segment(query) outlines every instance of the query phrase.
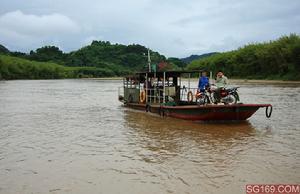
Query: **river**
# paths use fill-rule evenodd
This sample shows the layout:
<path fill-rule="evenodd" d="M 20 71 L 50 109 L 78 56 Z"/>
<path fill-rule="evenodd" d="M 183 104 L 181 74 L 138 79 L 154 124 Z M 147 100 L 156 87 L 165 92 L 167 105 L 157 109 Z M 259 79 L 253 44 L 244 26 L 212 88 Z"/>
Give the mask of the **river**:
<path fill-rule="evenodd" d="M 271 103 L 274 107 L 271 119 L 265 117 L 264 109 L 259 110 L 247 121 L 239 123 L 201 123 L 160 117 L 146 113 L 134 111 L 124 108 L 117 100 L 117 88 L 122 85 L 120 80 L 21 80 L 17 81 L 0 81 L 0 194 L 21 193 L 126 193 L 134 194 L 167 193 L 245 193 L 245 185 L 254 183 L 269 184 L 281 183 L 300 184 L 300 85 L 290 85 L 254 84 L 240 85 L 239 93 L 242 101 L 246 103 Z"/>

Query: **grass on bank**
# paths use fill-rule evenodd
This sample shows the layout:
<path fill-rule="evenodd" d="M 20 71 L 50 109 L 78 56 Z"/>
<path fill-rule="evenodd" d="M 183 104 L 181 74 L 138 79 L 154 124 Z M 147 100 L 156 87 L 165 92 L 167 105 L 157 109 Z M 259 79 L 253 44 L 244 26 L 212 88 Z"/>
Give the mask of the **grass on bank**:
<path fill-rule="evenodd" d="M 112 70 L 108 69 L 93 67 L 68 67 L 49 62 L 38 62 L 10 56 L 6 55 L 0 55 L 0 79 L 10 80 L 15 79 L 51 79 L 74 78 L 82 78 L 105 77 L 112 77 L 116 76 Z"/>

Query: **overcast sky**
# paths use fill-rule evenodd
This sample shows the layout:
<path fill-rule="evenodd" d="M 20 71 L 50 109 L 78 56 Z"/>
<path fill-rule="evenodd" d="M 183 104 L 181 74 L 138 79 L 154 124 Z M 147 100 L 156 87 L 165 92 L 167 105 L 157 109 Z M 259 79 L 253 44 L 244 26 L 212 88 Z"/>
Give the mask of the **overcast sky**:
<path fill-rule="evenodd" d="M 0 13 L 0 43 L 11 50 L 27 52 L 45 45 L 54 45 L 66 52 L 77 49 L 88 44 L 93 40 L 102 40 L 124 44 L 141 44 L 170 57 L 184 57 L 194 54 L 201 54 L 209 52 L 233 50 L 248 43 L 273 40 L 283 35 L 288 35 L 292 33 L 300 34 L 300 0 L 211 0 L 207 1 L 199 0 L 82 0 L 1 0 Z"/>

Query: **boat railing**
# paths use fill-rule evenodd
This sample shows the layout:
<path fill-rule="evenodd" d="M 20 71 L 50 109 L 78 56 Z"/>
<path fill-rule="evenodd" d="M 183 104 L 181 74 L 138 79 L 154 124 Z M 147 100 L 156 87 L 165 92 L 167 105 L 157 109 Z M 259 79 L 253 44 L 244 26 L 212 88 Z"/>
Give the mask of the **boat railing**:
<path fill-rule="evenodd" d="M 147 103 L 154 104 L 161 104 L 163 101 L 163 89 L 159 88 L 148 88 L 147 91 Z"/>
<path fill-rule="evenodd" d="M 123 100 L 125 96 L 124 92 L 125 88 L 128 89 L 136 89 L 140 91 L 139 93 L 141 94 L 143 90 L 145 91 L 146 98 L 144 103 L 153 104 L 161 104 L 165 102 L 168 102 L 176 100 L 174 99 L 185 102 L 192 103 L 196 102 L 196 98 L 197 88 L 180 87 L 180 92 L 177 96 L 176 87 L 174 86 L 166 86 L 165 89 L 162 87 L 155 87 L 146 89 L 143 89 L 141 86 L 139 90 L 138 87 L 128 87 L 130 88 L 124 87 L 118 87 L 118 96 L 119 100 Z M 138 101 L 141 97 L 137 97 Z"/>
<path fill-rule="evenodd" d="M 175 87 L 166 87 L 164 96 L 164 89 L 162 88 L 152 88 L 147 90 L 147 103 L 154 104 L 160 104 L 164 102 L 163 100 L 165 96 L 165 102 L 172 101 L 176 98 L 176 96 Z M 191 103 L 196 102 L 196 95 L 198 88 L 191 88 L 181 87 L 180 90 L 180 101 L 190 102 Z M 188 97 L 189 95 L 193 97 Z"/>
<path fill-rule="evenodd" d="M 185 87 L 181 87 L 180 90 L 180 101 L 192 102 L 196 102 L 196 95 L 198 88 L 191 88 Z M 189 97 L 187 96 L 192 95 L 192 96 L 189 100 Z"/>

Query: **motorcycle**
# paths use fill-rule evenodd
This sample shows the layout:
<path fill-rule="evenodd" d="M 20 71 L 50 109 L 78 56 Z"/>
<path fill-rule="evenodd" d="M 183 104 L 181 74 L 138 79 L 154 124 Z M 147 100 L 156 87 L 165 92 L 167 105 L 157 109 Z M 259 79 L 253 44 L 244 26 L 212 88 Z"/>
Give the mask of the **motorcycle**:
<path fill-rule="evenodd" d="M 195 97 L 196 95 L 196 103 L 199 105 L 204 105 L 209 104 L 211 103 L 211 99 L 207 89 L 203 90 L 205 91 L 201 91 L 197 90 Z"/>
<path fill-rule="evenodd" d="M 240 100 L 239 98 L 239 94 L 238 96 L 237 89 L 240 87 L 235 87 L 231 88 L 221 88 L 220 91 L 219 96 L 220 96 L 219 100 L 217 97 L 213 98 L 215 99 L 215 103 L 222 102 L 220 103 L 229 104 L 235 104 Z M 216 96 L 218 95 L 214 94 L 214 96 Z"/>
<path fill-rule="evenodd" d="M 226 104 L 235 104 L 240 100 L 238 95 L 237 90 L 239 87 L 227 88 L 221 88 L 219 89 L 219 93 L 218 95 L 216 89 L 211 87 L 207 87 L 204 91 L 197 91 L 196 96 L 196 100 L 197 104 L 202 105 L 204 105 L 212 103 L 216 104 L 220 102 Z"/>

